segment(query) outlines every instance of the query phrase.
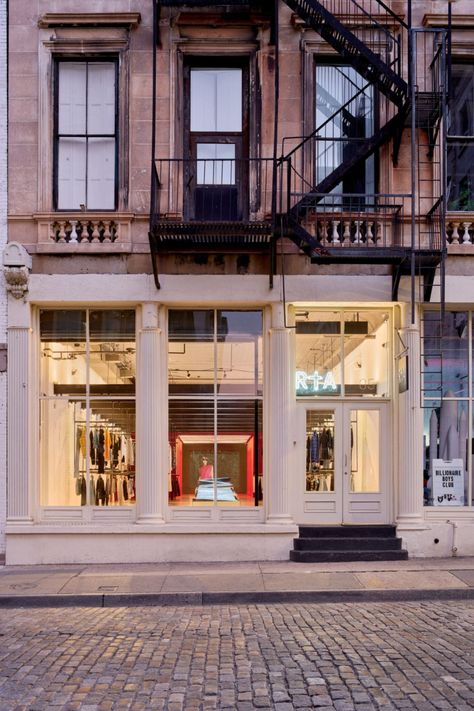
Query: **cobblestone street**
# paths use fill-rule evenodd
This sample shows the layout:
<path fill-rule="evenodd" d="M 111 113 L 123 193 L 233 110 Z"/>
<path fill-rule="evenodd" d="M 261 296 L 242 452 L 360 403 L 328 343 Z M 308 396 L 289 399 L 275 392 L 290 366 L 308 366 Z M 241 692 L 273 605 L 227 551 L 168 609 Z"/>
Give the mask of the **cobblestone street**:
<path fill-rule="evenodd" d="M 164 709 L 168 711 L 208 709 L 239 709 L 269 708 L 283 711 L 308 708 L 367 711 L 371 709 L 452 709 L 457 711 L 474 708 L 474 602 L 289 604 L 266 606 L 167 607 L 6 609 L 0 611 L 2 642 L 0 656 L 0 709 L 5 710 L 79 709 L 83 711 L 118 709 Z"/>

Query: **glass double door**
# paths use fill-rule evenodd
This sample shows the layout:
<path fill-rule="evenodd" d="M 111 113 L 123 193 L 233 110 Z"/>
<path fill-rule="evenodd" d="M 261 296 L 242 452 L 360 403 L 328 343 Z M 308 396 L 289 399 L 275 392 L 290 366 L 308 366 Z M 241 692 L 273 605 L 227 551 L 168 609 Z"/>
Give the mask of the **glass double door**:
<path fill-rule="evenodd" d="M 304 409 L 305 426 L 303 502 L 298 507 L 298 522 L 309 524 L 380 524 L 388 522 L 387 488 L 389 477 L 389 454 L 390 448 L 387 405 L 383 404 L 331 403 Z"/>

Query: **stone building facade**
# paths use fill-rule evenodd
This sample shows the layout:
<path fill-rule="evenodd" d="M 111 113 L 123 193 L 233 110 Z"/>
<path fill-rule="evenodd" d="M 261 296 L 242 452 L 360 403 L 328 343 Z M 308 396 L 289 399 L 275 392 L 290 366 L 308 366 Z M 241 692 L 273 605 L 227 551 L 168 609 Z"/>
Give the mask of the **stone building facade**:
<path fill-rule="evenodd" d="M 473 318 L 472 253 L 474 249 L 471 170 L 474 147 L 474 16 L 468 0 L 458 0 L 450 17 L 448 2 L 367 1 L 361 5 L 351 0 L 211 3 L 143 0 L 87 3 L 83 0 L 18 0 L 9 7 L 9 245 L 6 251 L 9 350 L 7 563 L 287 559 L 299 527 L 394 526 L 410 556 L 473 555 Z"/>

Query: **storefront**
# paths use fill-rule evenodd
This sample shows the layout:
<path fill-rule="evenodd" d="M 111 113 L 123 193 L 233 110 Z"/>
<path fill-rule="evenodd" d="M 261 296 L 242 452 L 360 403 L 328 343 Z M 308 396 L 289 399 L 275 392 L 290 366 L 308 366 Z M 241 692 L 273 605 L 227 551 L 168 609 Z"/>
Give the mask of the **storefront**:
<path fill-rule="evenodd" d="M 450 312 L 452 356 L 443 363 L 446 392 L 441 409 L 434 393 L 424 393 L 429 407 L 421 408 L 420 325 L 428 336 L 426 321 L 411 325 L 408 311 L 387 301 L 336 301 L 337 284 L 318 287 L 332 300 L 323 301 L 316 288 L 313 302 L 301 297 L 306 291 L 296 278 L 292 283 L 292 300 L 284 308 L 276 293 L 269 293 L 264 277 L 215 277 L 214 289 L 205 286 L 203 277 L 174 277 L 163 290 L 160 302 L 142 296 L 153 292 L 149 276 L 69 277 L 61 295 L 49 275 L 31 276 L 27 301 L 9 298 L 10 371 L 9 376 L 9 515 L 7 533 L 7 562 L 12 563 L 287 559 L 299 524 L 364 525 L 394 523 L 412 555 L 446 555 L 452 544 L 452 515 L 467 527 L 471 510 L 473 456 L 466 443 L 472 438 L 472 315 L 469 310 Z M 440 463 L 460 464 L 463 482 L 462 505 L 440 506 L 435 501 L 431 482 Z M 432 351 L 427 373 L 434 385 L 440 365 Z M 182 303 L 184 281 L 190 302 Z"/>

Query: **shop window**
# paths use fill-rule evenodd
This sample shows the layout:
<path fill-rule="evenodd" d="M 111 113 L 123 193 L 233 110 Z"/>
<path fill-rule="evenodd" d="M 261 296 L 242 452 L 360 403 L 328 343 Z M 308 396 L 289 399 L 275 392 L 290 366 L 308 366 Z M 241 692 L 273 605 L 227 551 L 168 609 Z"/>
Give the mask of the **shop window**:
<path fill-rule="evenodd" d="M 135 440 L 135 379 L 136 373 L 135 312 L 127 310 L 85 310 L 44 310 L 40 312 L 41 357 L 40 378 L 40 424 L 41 502 L 42 506 L 113 506 L 134 504 L 136 499 Z"/>
<path fill-rule="evenodd" d="M 438 312 L 430 311 L 424 314 L 423 351 L 424 370 L 423 395 L 424 419 L 423 446 L 423 493 L 425 505 L 434 507 L 455 506 L 469 506 L 474 503 L 472 462 L 474 450 L 473 407 L 473 363 L 469 361 L 469 353 L 472 349 L 473 327 L 473 314 L 467 311 L 448 311 L 445 315 L 440 340 L 439 334 L 440 318 Z"/>
<path fill-rule="evenodd" d="M 218 310 L 171 310 L 169 314 L 168 376 L 169 384 L 169 500 L 172 505 L 205 506 L 213 505 L 234 506 L 259 506 L 263 500 L 262 423 L 263 347 L 262 311 Z"/>
<path fill-rule="evenodd" d="M 117 140 L 117 62 L 100 60 L 78 61 L 57 61 L 56 68 L 55 155 L 55 170 L 54 183 L 55 203 L 57 210 L 112 210 L 116 208 Z"/>
<path fill-rule="evenodd" d="M 474 211 L 474 65 L 470 63 L 454 63 L 452 69 L 452 98 L 447 143 L 448 204 L 448 210 Z"/>
<path fill-rule="evenodd" d="M 371 137 L 375 133 L 374 89 L 361 75 L 350 66 L 318 63 L 315 67 L 316 100 L 315 105 L 315 127 L 318 131 L 315 153 L 316 177 L 316 186 L 343 163 L 351 160 L 354 152 L 359 148 L 361 140 Z M 361 207 L 361 199 L 357 195 L 375 195 L 375 162 L 372 156 L 347 174 L 339 185 L 331 191 L 331 195 L 346 195 L 347 209 Z M 332 197 L 325 201 L 330 205 L 339 205 L 343 202 Z"/>
<path fill-rule="evenodd" d="M 307 311 L 296 312 L 296 364 L 295 385 L 297 397 L 390 397 L 390 386 L 388 313 L 376 310 L 370 311 Z"/>
<path fill-rule="evenodd" d="M 246 187 L 248 183 L 248 120 L 248 72 L 247 63 L 240 61 L 192 58 L 186 65 L 185 70 L 185 183 L 188 187 L 185 208 L 189 219 L 206 220 L 244 220 L 248 210 L 248 199 Z"/>

